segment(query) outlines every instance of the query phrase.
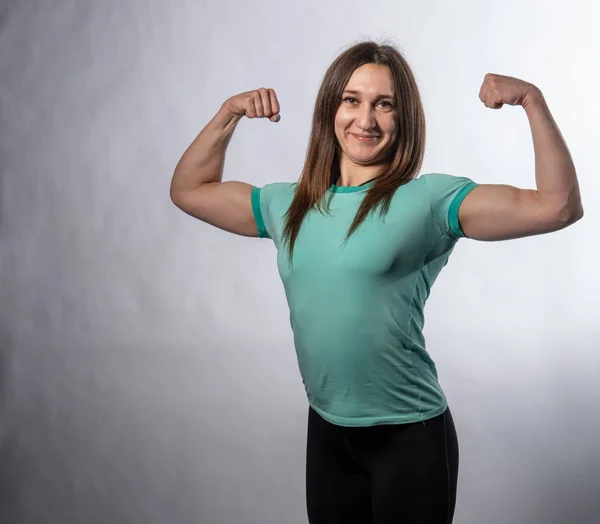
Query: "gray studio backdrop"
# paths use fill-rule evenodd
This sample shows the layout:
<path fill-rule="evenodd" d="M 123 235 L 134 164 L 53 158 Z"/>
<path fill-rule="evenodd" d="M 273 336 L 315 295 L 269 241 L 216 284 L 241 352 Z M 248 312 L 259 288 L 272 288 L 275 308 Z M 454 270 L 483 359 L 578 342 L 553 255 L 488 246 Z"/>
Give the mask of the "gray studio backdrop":
<path fill-rule="evenodd" d="M 296 180 L 302 167 L 316 92 L 328 64 L 348 45 L 364 38 L 390 38 L 404 51 L 418 78 L 428 118 L 427 156 L 422 171 L 467 176 L 481 183 L 503 183 L 534 189 L 533 149 L 527 119 L 522 108 L 485 109 L 477 95 L 486 72 L 517 76 L 540 86 L 568 143 L 578 169 L 586 216 L 573 227 L 548 235 L 492 244 L 462 239 L 432 291 L 426 310 L 426 338 L 456 420 L 461 449 L 457 524 L 591 524 L 600 515 L 600 286 L 598 272 L 598 146 L 600 135 L 598 4 L 582 0 L 560 3 L 525 0 L 486 4 L 473 1 L 200 2 L 3 0 L 0 9 L 1 200 L 0 205 L 0 521 L 4 524 L 124 523 L 179 524 L 305 524 L 304 471 L 307 406 L 294 352 L 287 308 L 271 241 L 232 236 L 184 215 L 169 200 L 169 181 L 180 155 L 228 96 L 253 88 L 274 87 L 281 101 L 282 122 L 242 121 L 230 146 L 225 177 L 257 184 Z"/>

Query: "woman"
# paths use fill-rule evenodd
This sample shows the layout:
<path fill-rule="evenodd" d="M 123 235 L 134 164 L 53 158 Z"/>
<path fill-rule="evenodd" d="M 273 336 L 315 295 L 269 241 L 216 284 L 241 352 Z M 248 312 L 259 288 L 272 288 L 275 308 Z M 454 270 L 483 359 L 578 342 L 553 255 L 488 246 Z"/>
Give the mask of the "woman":
<path fill-rule="evenodd" d="M 531 84 L 511 77 L 487 74 L 479 96 L 488 108 L 499 108 L 504 104 L 524 106 L 531 125 L 535 148 L 537 191 L 502 185 L 479 185 L 467 178 L 440 174 L 417 175 L 424 157 L 425 121 L 417 84 L 407 63 L 395 48 L 366 41 L 347 49 L 329 66 L 317 98 L 306 161 L 298 183 L 275 183 L 259 188 L 240 182 L 221 182 L 226 148 L 241 117 L 279 119 L 280 106 L 273 89 L 259 89 L 230 97 L 185 152 L 175 170 L 171 186 L 171 199 L 183 211 L 219 228 L 240 235 L 271 238 L 278 249 L 278 266 L 289 304 L 298 362 L 309 403 L 306 467 L 307 508 L 310 524 L 359 523 L 447 524 L 453 519 L 458 471 L 458 443 L 452 417 L 433 362 L 425 348 L 423 308 L 436 277 L 447 262 L 458 239 L 501 240 L 551 232 L 565 227 L 583 216 L 575 170 L 566 147 L 539 89 Z"/>

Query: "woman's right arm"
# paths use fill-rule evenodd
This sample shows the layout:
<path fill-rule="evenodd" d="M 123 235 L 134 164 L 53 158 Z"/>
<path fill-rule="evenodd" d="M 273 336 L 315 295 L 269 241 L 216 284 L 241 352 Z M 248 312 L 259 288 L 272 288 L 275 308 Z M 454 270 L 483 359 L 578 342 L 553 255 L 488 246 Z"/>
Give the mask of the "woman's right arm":
<path fill-rule="evenodd" d="M 225 102 L 219 111 L 200 133 L 184 153 L 175 169 L 170 188 L 170 195 L 174 204 L 186 213 L 221 229 L 244 236 L 258 236 L 257 225 L 252 211 L 251 198 L 252 184 L 232 181 L 222 182 L 223 170 L 227 147 L 240 119 L 245 116 L 249 118 L 268 118 L 274 122 L 278 122 L 280 109 L 275 92 L 271 89 L 259 89 L 236 95 Z"/>

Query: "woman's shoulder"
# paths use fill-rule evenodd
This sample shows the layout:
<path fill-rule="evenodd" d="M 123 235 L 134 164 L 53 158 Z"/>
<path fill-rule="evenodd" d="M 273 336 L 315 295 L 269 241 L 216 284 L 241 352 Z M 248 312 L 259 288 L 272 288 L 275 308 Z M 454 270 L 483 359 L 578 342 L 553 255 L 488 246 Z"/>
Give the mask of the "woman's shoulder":
<path fill-rule="evenodd" d="M 260 196 L 261 201 L 269 204 L 275 201 L 284 202 L 290 202 L 293 198 L 297 182 L 288 182 L 280 181 L 278 182 L 271 182 L 266 184 L 261 187 L 257 186 Z"/>
<path fill-rule="evenodd" d="M 294 191 L 296 186 L 297 186 L 297 182 L 278 181 L 276 182 L 271 182 L 263 185 L 261 189 L 267 188 L 271 191 L 277 192 L 280 191 Z"/>
<path fill-rule="evenodd" d="M 446 173 L 436 172 L 430 172 L 426 173 L 422 173 L 418 178 L 414 179 L 423 183 L 429 183 L 433 184 L 438 183 L 443 183 L 455 178 L 454 176 Z"/>
<path fill-rule="evenodd" d="M 421 174 L 416 180 L 420 180 L 427 185 L 431 187 L 440 186 L 445 186 L 459 184 L 463 183 L 466 181 L 472 181 L 468 178 L 463 176 L 458 176 L 445 173 L 437 172 L 432 172 Z"/>

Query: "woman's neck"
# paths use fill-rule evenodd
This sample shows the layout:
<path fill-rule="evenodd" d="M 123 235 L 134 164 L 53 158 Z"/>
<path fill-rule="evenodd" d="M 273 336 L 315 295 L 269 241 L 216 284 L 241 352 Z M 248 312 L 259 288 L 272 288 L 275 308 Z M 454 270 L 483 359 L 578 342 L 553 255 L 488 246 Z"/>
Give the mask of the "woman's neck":
<path fill-rule="evenodd" d="M 381 172 L 381 165 L 366 166 L 362 166 L 350 163 L 346 161 L 340 165 L 340 176 L 336 182 L 336 185 L 345 187 L 362 185 L 376 178 Z"/>

